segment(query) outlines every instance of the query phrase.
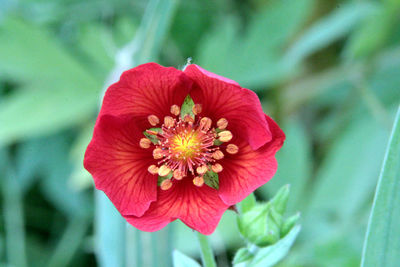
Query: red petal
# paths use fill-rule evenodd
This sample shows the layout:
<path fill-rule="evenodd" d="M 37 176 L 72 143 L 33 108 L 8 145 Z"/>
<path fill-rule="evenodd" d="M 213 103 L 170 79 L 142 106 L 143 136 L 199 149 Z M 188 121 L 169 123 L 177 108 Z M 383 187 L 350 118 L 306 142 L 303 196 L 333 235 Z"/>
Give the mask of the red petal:
<path fill-rule="evenodd" d="M 97 122 L 94 131 L 93 137 L 86 151 L 84 161 L 84 166 L 93 176 L 96 188 L 104 191 L 109 198 L 120 212 L 122 215 L 132 215 L 141 216 L 148 208 L 151 202 L 156 200 L 157 176 L 150 174 L 147 170 L 148 166 L 154 163 L 152 156 L 151 148 L 147 149 L 140 148 L 139 143 L 140 138 L 145 137 L 142 133 L 143 129 L 140 129 L 132 118 L 103 115 Z"/>
<path fill-rule="evenodd" d="M 152 203 L 146 213 L 142 217 L 129 216 L 125 216 L 128 222 L 137 228 L 143 231 L 147 231 L 151 232 L 159 230 L 176 219 L 179 219 L 191 228 L 207 235 L 212 233 L 217 226 L 223 213 L 229 206 L 221 201 L 216 190 L 204 185 L 200 188 L 193 185 L 192 181 L 189 176 L 180 181 L 174 181 L 172 187 L 168 190 L 164 191 L 160 189 L 158 191 L 158 200 Z"/>
<path fill-rule="evenodd" d="M 164 67 L 155 63 L 147 63 L 124 72 L 121 76 L 120 80 L 109 87 L 105 95 L 100 114 L 110 114 L 116 116 L 126 114 L 130 114 L 136 117 L 155 115 L 161 120 L 165 116 L 170 114 L 170 107 L 174 104 L 181 105 L 191 89 L 192 81 L 181 71 L 171 67 Z"/>
<path fill-rule="evenodd" d="M 236 134 L 247 140 L 250 145 L 253 149 L 258 149 L 266 143 L 270 141 L 272 136 L 263 112 L 261 106 L 260 102 L 256 94 L 248 89 L 242 88 L 235 82 L 204 70 L 198 66 L 193 64 L 188 66 L 184 71 L 195 83 L 194 89 L 190 93 L 195 103 L 200 103 L 203 107 L 203 111 L 200 115 L 210 117 L 215 122 L 221 118 L 225 118 L 229 121 L 228 130 L 232 126 L 237 129 Z"/>
<path fill-rule="evenodd" d="M 230 143 L 236 144 L 239 148 L 239 153 L 232 155 L 225 153 L 226 157 L 221 162 L 224 168 L 224 169 L 219 175 L 219 194 L 221 198 L 226 204 L 231 205 L 235 204 L 241 201 L 252 192 L 270 180 L 277 170 L 277 163 L 275 157 L 275 153 L 282 147 L 285 137 L 284 133 L 274 121 L 270 117 L 266 116 L 268 122 L 273 136 L 271 141 L 257 150 L 253 150 L 244 139 L 239 138 L 233 139 Z"/>

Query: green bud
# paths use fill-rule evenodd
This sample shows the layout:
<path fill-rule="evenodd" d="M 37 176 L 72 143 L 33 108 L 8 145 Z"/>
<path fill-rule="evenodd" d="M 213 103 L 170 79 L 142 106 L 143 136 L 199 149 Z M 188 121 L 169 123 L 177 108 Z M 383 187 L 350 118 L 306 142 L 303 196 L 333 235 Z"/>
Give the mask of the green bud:
<path fill-rule="evenodd" d="M 289 196 L 290 189 L 290 185 L 288 184 L 279 189 L 279 190 L 270 202 L 275 208 L 276 211 L 282 215 L 283 215 L 286 209 L 287 204 Z"/>
<path fill-rule="evenodd" d="M 253 259 L 254 255 L 246 248 L 240 248 L 236 253 L 233 260 L 233 264 L 237 264 L 243 262 Z"/>
<path fill-rule="evenodd" d="M 275 211 L 274 207 L 269 203 L 262 204 L 258 204 L 251 209 L 240 216 L 239 217 L 238 222 L 239 230 L 242 235 L 247 241 L 260 247 L 270 245 L 274 243 L 279 240 L 280 236 L 280 228 L 283 221 L 281 215 Z"/>
<path fill-rule="evenodd" d="M 281 228 L 281 236 L 283 237 L 288 233 L 289 233 L 291 229 L 295 226 L 298 221 L 300 217 L 300 213 L 299 212 L 285 220 Z"/>

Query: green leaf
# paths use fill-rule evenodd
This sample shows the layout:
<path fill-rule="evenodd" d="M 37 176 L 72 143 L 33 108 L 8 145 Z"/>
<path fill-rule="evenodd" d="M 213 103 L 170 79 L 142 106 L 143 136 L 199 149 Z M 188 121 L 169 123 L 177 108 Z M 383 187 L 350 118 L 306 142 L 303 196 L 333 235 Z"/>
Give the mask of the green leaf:
<path fill-rule="evenodd" d="M 143 133 L 153 144 L 157 144 L 158 142 L 158 138 L 154 135 L 150 134 L 145 131 Z M 159 133 L 162 133 L 162 129 L 160 128 L 150 128 L 147 130 L 155 131 Z"/>
<path fill-rule="evenodd" d="M 248 249 L 249 248 L 240 248 L 236 253 L 233 260 L 233 264 L 236 264 L 251 260 L 254 256 Z"/>
<path fill-rule="evenodd" d="M 353 58 L 357 58 L 366 56 L 371 55 L 375 52 L 382 48 L 390 37 L 392 33 L 392 31 L 396 24 L 396 17 L 399 11 L 392 12 L 392 10 L 381 8 L 378 13 L 371 16 L 368 19 L 351 37 L 345 49 L 345 54 L 349 57 Z"/>
<path fill-rule="evenodd" d="M 281 235 L 282 237 L 286 236 L 287 233 L 291 231 L 291 230 L 296 224 L 299 221 L 300 217 L 300 213 L 299 212 L 294 215 L 290 217 L 284 221 L 281 227 Z"/>
<path fill-rule="evenodd" d="M 158 176 L 158 180 L 157 185 L 160 186 L 163 181 L 167 179 L 171 179 L 173 175 L 172 171 L 171 173 L 170 173 L 166 176 Z"/>
<path fill-rule="evenodd" d="M 270 202 L 273 207 L 274 207 L 276 211 L 282 215 L 283 215 L 286 209 L 287 203 L 289 198 L 290 186 L 288 185 L 282 186 Z"/>
<path fill-rule="evenodd" d="M 400 221 L 400 156 L 400 106 L 399 106 L 387 148 L 386 153 L 381 171 L 376 190 L 364 245 L 361 267 L 378 266 L 397 266 L 399 262 L 400 240 L 400 229 L 398 224 Z"/>
<path fill-rule="evenodd" d="M 273 266 L 285 257 L 289 251 L 295 240 L 301 228 L 300 226 L 296 226 L 282 239 L 274 245 L 263 248 L 257 251 L 254 258 L 248 265 L 250 267 L 266 267 Z"/>
<path fill-rule="evenodd" d="M 242 214 L 252 209 L 256 204 L 256 199 L 254 195 L 254 193 L 252 193 L 248 196 L 238 204 L 239 210 L 240 213 Z"/>
<path fill-rule="evenodd" d="M 187 256 L 181 252 L 177 250 L 174 250 L 173 253 L 173 266 L 176 267 L 201 267 L 201 265 L 191 258 Z"/>
<path fill-rule="evenodd" d="M 192 109 L 194 106 L 195 105 L 190 95 L 187 95 L 181 107 L 181 118 L 183 119 L 186 114 L 187 116 L 187 114 L 193 117 L 194 117 L 194 115 Z"/>
<path fill-rule="evenodd" d="M 348 34 L 361 20 L 376 10 L 376 6 L 372 5 L 367 2 L 356 2 L 345 5 L 343 5 L 328 16 L 323 18 L 308 29 L 302 36 L 289 50 L 285 56 L 284 61 L 288 64 L 296 64 L 311 54 Z"/>
<path fill-rule="evenodd" d="M 262 10 L 251 16 L 248 25 L 243 32 L 243 26 L 239 18 L 230 16 L 224 17 L 198 46 L 196 61 L 208 70 L 236 81 L 242 85 L 250 88 L 259 87 L 279 81 L 287 74 L 280 61 L 281 60 L 282 52 L 295 33 L 306 20 L 312 9 L 313 0 L 299 0 L 295 1 L 287 0 L 276 0 L 267 2 Z"/>
<path fill-rule="evenodd" d="M 212 171 L 207 171 L 203 176 L 205 184 L 213 188 L 218 190 L 219 188 L 219 179 L 218 174 Z"/>

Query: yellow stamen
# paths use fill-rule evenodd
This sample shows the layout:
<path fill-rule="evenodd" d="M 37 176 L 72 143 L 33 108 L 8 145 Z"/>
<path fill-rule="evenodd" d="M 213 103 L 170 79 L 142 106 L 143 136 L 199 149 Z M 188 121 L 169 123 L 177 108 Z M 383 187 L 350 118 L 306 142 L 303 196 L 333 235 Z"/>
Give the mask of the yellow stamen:
<path fill-rule="evenodd" d="M 167 165 L 163 165 L 159 168 L 158 173 L 161 176 L 167 176 L 171 171 L 171 170 Z"/>
<path fill-rule="evenodd" d="M 160 186 L 162 190 L 167 190 L 171 188 L 172 187 L 172 183 L 170 179 L 164 179 L 166 180 L 162 181 Z"/>
<path fill-rule="evenodd" d="M 228 121 L 224 118 L 220 118 L 217 122 L 217 127 L 222 130 L 226 129 L 227 125 L 228 125 Z"/>
<path fill-rule="evenodd" d="M 195 177 L 193 180 L 193 184 L 198 187 L 199 187 L 203 186 L 204 182 L 204 178 L 199 176 Z"/>
<path fill-rule="evenodd" d="M 239 149 L 238 146 L 237 146 L 234 144 L 228 144 L 226 148 L 226 151 L 231 154 L 234 154 L 238 153 Z"/>
<path fill-rule="evenodd" d="M 159 122 L 159 118 L 157 116 L 153 115 L 149 115 L 148 118 L 149 123 L 153 126 L 156 126 Z"/>
<path fill-rule="evenodd" d="M 146 149 L 150 147 L 151 143 L 151 141 L 149 139 L 145 138 L 141 138 L 139 144 L 141 148 L 145 148 Z"/>
<path fill-rule="evenodd" d="M 204 165 L 197 167 L 196 170 L 199 175 L 205 174 L 207 172 L 208 168 L 206 165 Z"/>
<path fill-rule="evenodd" d="M 223 131 L 219 133 L 218 132 L 219 139 L 220 141 L 225 142 L 229 142 L 232 138 L 233 136 L 231 132 L 227 130 Z"/>
<path fill-rule="evenodd" d="M 211 167 L 213 171 L 213 172 L 218 173 L 222 171 L 223 169 L 222 165 L 218 163 L 215 164 L 211 166 Z"/>
<path fill-rule="evenodd" d="M 151 165 L 148 167 L 148 171 L 152 174 L 153 174 L 153 175 L 158 173 L 159 168 L 155 165 Z"/>
<path fill-rule="evenodd" d="M 180 107 L 177 105 L 172 105 L 170 111 L 173 115 L 178 116 L 180 113 Z"/>
<path fill-rule="evenodd" d="M 218 150 L 216 150 L 212 155 L 213 158 L 217 160 L 219 160 L 225 157 L 224 156 L 224 155 L 222 151 Z"/>
<path fill-rule="evenodd" d="M 201 113 L 202 112 L 202 108 L 201 104 L 196 104 L 192 107 L 192 111 L 194 115 L 197 115 Z"/>
<path fill-rule="evenodd" d="M 163 156 L 164 154 L 162 149 L 158 148 L 157 148 L 153 150 L 153 158 L 155 159 L 159 159 L 163 158 Z"/>
<path fill-rule="evenodd" d="M 168 128 L 170 128 L 174 126 L 175 124 L 175 120 L 170 116 L 166 116 L 164 119 L 164 126 Z"/>

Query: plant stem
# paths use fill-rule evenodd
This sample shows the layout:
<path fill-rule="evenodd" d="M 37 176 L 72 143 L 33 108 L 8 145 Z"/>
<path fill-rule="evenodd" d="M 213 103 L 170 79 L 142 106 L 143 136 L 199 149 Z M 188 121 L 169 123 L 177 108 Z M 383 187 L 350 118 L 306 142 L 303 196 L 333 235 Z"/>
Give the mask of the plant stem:
<path fill-rule="evenodd" d="M 209 243 L 207 236 L 204 235 L 198 232 L 197 231 L 197 236 L 201 251 L 201 256 L 204 267 L 215 267 L 217 266 L 214 258 L 213 252 Z"/>

